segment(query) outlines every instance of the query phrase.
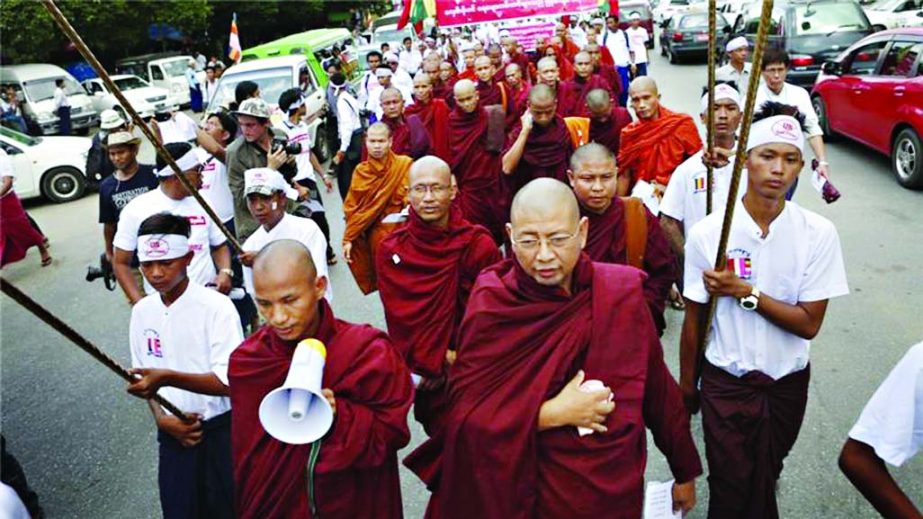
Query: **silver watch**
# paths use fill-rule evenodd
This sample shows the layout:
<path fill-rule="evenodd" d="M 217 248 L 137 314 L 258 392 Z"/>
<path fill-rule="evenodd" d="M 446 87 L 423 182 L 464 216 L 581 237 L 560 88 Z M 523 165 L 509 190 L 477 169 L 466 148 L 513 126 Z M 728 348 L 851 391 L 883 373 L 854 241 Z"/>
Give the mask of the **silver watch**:
<path fill-rule="evenodd" d="M 759 289 L 757 287 L 753 286 L 749 295 L 739 299 L 739 304 L 742 309 L 749 311 L 753 311 L 757 309 L 759 301 L 760 293 Z"/>

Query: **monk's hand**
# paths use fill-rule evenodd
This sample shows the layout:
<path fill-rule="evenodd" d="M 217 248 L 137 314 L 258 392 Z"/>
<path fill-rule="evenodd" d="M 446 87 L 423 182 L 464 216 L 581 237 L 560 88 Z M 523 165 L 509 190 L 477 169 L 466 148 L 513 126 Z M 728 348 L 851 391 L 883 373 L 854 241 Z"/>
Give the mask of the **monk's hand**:
<path fill-rule="evenodd" d="M 342 151 L 338 151 L 335 155 L 332 160 L 334 164 L 338 165 L 342 163 L 344 161 L 345 157 L 345 153 Z"/>
<path fill-rule="evenodd" d="M 685 382 L 681 376 L 680 389 L 682 394 L 684 405 L 688 413 L 691 415 L 698 413 L 700 407 L 699 392 L 694 382 Z"/>
<path fill-rule="evenodd" d="M 457 357 L 457 353 L 456 350 L 448 349 L 446 351 L 445 360 L 447 365 L 450 366 L 454 363 Z"/>
<path fill-rule="evenodd" d="M 248 267 L 252 267 L 253 262 L 258 252 L 259 251 L 243 251 L 238 256 L 240 261 L 244 266 Z"/>
<path fill-rule="evenodd" d="M 334 393 L 331 389 L 327 388 L 322 389 L 322 394 L 327 401 L 331 408 L 333 413 L 334 418 L 336 415 L 336 401 Z"/>
<path fill-rule="evenodd" d="M 584 382 L 585 374 L 581 369 L 577 374 L 556 396 L 541 405 L 539 417 L 539 431 L 565 426 L 571 426 L 589 428 L 596 432 L 603 433 L 607 431 L 605 424 L 607 417 L 615 408 L 615 403 L 610 401 L 611 391 L 608 387 L 596 391 L 586 392 L 580 390 L 580 386 Z"/>
<path fill-rule="evenodd" d="M 285 151 L 283 146 L 282 148 L 281 145 L 278 149 L 268 154 L 267 159 L 267 165 L 270 169 L 277 170 L 288 161 L 288 156 Z"/>
<path fill-rule="evenodd" d="M 157 393 L 158 389 L 166 384 L 170 371 L 165 369 L 143 368 L 134 368 L 129 370 L 129 374 L 132 376 L 133 380 L 127 387 L 127 392 L 142 399 L 151 399 Z"/>
<path fill-rule="evenodd" d="M 684 516 L 690 512 L 694 507 L 696 502 L 695 479 L 685 483 L 674 483 L 672 490 L 673 504 L 673 512 L 682 511 Z"/>
<path fill-rule="evenodd" d="M 733 297 L 739 299 L 748 296 L 751 292 L 752 286 L 740 278 L 731 270 L 726 269 L 721 271 L 709 270 L 703 271 L 703 279 L 706 290 L 710 295 L 719 297 L 724 296 Z"/>
<path fill-rule="evenodd" d="M 157 419 L 157 425 L 160 430 L 176 439 L 183 447 L 193 447 L 201 442 L 203 438 L 202 424 L 201 422 L 202 416 L 198 414 L 190 414 L 196 419 L 191 422 L 184 422 L 175 416 L 164 414 Z"/>
<path fill-rule="evenodd" d="M 343 255 L 348 264 L 352 262 L 351 254 L 352 243 L 344 241 L 342 244 L 343 251 Z"/>
<path fill-rule="evenodd" d="M 533 118 L 531 112 L 527 109 L 521 118 L 522 131 L 528 134 L 531 130 L 533 126 Z"/>

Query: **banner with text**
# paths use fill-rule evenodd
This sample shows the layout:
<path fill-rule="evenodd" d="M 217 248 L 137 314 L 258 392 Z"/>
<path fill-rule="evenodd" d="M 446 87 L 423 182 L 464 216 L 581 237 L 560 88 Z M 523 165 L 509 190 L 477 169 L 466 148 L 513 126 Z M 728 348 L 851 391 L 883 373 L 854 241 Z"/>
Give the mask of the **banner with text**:
<path fill-rule="evenodd" d="M 542 36 L 549 38 L 554 36 L 555 22 L 540 22 L 538 23 L 529 23 L 506 26 L 502 26 L 501 30 L 509 31 L 511 37 L 515 39 L 524 51 L 534 51 L 536 46 L 535 43 L 537 37 Z"/>
<path fill-rule="evenodd" d="M 558 16 L 595 11 L 599 9 L 600 4 L 599 0 L 436 0 L 437 18 L 440 28 L 484 23 L 489 22 L 504 22 L 515 19 L 546 16 Z"/>

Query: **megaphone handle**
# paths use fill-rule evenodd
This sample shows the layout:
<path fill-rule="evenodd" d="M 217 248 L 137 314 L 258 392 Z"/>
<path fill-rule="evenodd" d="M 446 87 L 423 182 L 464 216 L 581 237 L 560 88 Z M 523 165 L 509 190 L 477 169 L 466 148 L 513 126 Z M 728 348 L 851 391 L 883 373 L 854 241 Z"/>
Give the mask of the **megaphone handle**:
<path fill-rule="evenodd" d="M 307 467 L 308 491 L 309 508 L 311 512 L 311 517 L 315 519 L 319 519 L 316 508 L 314 479 L 315 469 L 319 456 L 322 440 L 319 439 L 312 443 Z"/>

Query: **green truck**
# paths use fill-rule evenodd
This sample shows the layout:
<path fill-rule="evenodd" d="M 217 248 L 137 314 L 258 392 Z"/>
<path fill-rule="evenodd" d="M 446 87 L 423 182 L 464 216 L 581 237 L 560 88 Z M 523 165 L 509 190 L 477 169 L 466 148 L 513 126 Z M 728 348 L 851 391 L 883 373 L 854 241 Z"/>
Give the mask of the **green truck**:
<path fill-rule="evenodd" d="M 335 46 L 348 55 L 344 70 L 350 80 L 354 80 L 358 70 L 358 60 L 356 54 L 352 49 L 354 44 L 350 32 L 344 28 L 336 29 L 318 29 L 290 35 L 261 45 L 244 50 L 241 57 L 242 62 L 266 58 L 293 55 L 304 55 L 309 65 L 322 88 L 326 88 L 327 82 L 327 75 L 321 64 L 327 56 L 331 55 Z"/>

